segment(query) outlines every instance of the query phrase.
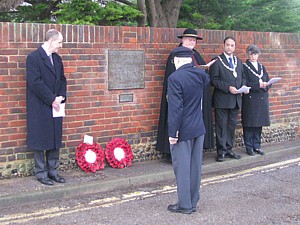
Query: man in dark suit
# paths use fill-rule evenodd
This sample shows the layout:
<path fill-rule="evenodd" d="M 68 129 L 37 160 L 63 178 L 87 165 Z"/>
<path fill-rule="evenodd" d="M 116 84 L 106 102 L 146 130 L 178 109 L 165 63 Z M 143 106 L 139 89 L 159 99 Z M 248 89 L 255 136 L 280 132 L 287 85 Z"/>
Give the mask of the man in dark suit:
<path fill-rule="evenodd" d="M 176 69 L 174 64 L 172 61 L 174 57 L 172 53 L 170 53 L 167 60 L 165 73 L 163 85 L 163 89 L 161 101 L 159 121 L 158 128 L 157 139 L 156 150 L 166 154 L 168 157 L 170 154 L 170 150 L 167 121 L 168 109 L 168 105 L 166 96 L 167 94 L 167 85 L 168 78 Z M 211 149 L 214 147 L 213 134 L 212 111 L 211 92 L 210 84 L 208 84 L 203 90 L 202 110 L 206 132 L 204 142 L 204 149 Z M 179 46 L 183 46 L 189 48 L 193 50 L 193 63 L 195 66 L 202 65 L 206 64 L 200 54 L 196 51 L 195 47 L 198 40 L 202 40 L 202 38 L 198 36 L 197 31 L 188 27 L 184 31 L 182 35 L 176 36 L 182 40 Z"/>
<path fill-rule="evenodd" d="M 200 197 L 200 186 L 202 163 L 203 146 L 205 131 L 201 106 L 203 94 L 203 89 L 209 82 L 209 75 L 203 70 L 192 65 L 192 57 L 193 51 L 190 49 L 182 46 L 176 48 L 172 51 L 176 71 L 171 74 L 168 79 L 168 129 L 171 155 L 173 168 L 177 183 L 178 203 L 168 206 L 168 211 L 189 214 L 196 211 L 196 207 Z"/>
<path fill-rule="evenodd" d="M 215 109 L 215 127 L 216 133 L 217 161 L 222 162 L 224 161 L 225 157 L 236 159 L 241 159 L 240 155 L 235 154 L 232 150 L 234 146 L 235 136 L 235 130 L 237 122 L 237 116 L 242 103 L 242 97 L 238 90 L 240 88 L 246 83 L 245 77 L 243 71 L 243 64 L 241 60 L 234 55 L 236 40 L 232 37 L 226 37 L 224 41 L 224 52 L 216 58 L 217 60 L 210 68 L 209 72 L 211 76 L 211 83 L 214 88 L 213 97 L 213 102 L 212 104 Z"/>
<path fill-rule="evenodd" d="M 26 98 L 27 120 L 27 146 L 34 151 L 35 173 L 36 178 L 43 184 L 48 185 L 53 185 L 53 181 L 61 183 L 65 183 L 65 179 L 58 174 L 57 169 L 59 166 L 59 152 L 62 142 L 62 117 L 53 117 L 53 111 L 59 111 L 62 103 L 66 100 L 66 79 L 64 75 L 64 69 L 61 57 L 57 53 L 62 46 L 63 37 L 61 33 L 54 29 L 50 29 L 45 36 L 45 42 L 39 48 L 28 55 L 26 61 Z"/>

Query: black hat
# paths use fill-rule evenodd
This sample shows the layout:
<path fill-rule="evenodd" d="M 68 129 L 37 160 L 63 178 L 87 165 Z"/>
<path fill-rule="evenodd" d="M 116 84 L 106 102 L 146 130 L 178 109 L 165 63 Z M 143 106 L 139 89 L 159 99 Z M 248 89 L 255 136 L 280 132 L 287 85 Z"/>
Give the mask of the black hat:
<path fill-rule="evenodd" d="M 184 34 L 176 37 L 180 38 L 187 37 L 192 37 L 198 39 L 196 40 L 201 40 L 204 38 L 202 38 L 197 35 L 197 31 L 193 29 L 189 28 L 188 28 L 182 33 Z"/>
<path fill-rule="evenodd" d="M 179 47 L 178 47 L 174 49 L 173 49 L 172 53 L 173 57 L 192 57 L 193 53 L 194 52 L 190 49 L 186 47 L 181 46 Z"/>

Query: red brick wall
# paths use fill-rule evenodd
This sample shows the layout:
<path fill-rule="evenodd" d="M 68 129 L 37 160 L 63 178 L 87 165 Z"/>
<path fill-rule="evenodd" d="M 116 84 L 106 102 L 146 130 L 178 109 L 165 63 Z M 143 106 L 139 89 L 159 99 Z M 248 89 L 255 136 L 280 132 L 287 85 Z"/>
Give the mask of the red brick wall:
<path fill-rule="evenodd" d="M 124 137 L 131 143 L 154 141 L 156 136 L 163 78 L 166 59 L 171 49 L 177 46 L 180 40 L 175 37 L 182 33 L 183 29 L 127 27 L 108 27 L 65 25 L 33 24 L 0 23 L 0 164 L 33 157 L 26 147 L 25 72 L 25 60 L 27 54 L 38 47 L 43 41 L 44 33 L 50 28 L 55 28 L 61 31 L 65 39 L 63 47 L 59 52 L 63 59 L 68 85 L 68 92 L 67 115 L 64 120 L 63 153 L 75 152 L 77 146 L 82 140 L 83 133 L 93 136 L 103 147 L 113 137 Z M 221 53 L 223 48 L 223 39 L 228 35 L 234 36 L 237 41 L 236 54 L 245 61 L 245 50 L 248 45 L 254 43 L 259 45 L 262 49 L 260 60 L 266 67 L 271 77 L 280 76 L 284 79 L 274 86 L 270 92 L 272 124 L 295 125 L 296 131 L 299 135 L 300 99 L 300 42 L 299 34 L 226 31 L 198 30 L 198 34 L 204 38 L 196 47 L 203 56 L 207 62 L 213 57 Z M 108 71 L 107 53 L 109 49 L 145 50 L 145 88 L 128 90 L 108 90 Z M 127 103 L 119 103 L 119 94 L 133 93 L 133 102 Z"/>

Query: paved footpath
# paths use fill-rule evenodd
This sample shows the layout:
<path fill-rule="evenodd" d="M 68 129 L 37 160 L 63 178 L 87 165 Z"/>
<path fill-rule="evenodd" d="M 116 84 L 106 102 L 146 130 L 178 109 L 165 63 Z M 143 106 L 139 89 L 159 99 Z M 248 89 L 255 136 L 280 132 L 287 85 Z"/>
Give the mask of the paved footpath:
<path fill-rule="evenodd" d="M 67 183 L 63 184 L 56 183 L 52 186 L 41 185 L 33 176 L 20 178 L 16 178 L 0 180 L 0 207 L 5 207 L 25 203 L 50 199 L 58 199 L 67 198 L 80 195 L 98 193 L 137 187 L 151 183 L 175 180 L 171 164 L 165 160 L 150 161 L 135 163 L 130 167 L 122 169 L 115 169 L 108 166 L 102 170 L 95 173 L 86 173 L 82 171 L 68 171 L 60 174 L 66 179 Z M 248 156 L 244 149 L 235 149 L 234 152 L 240 154 L 243 158 L 239 160 L 227 159 L 223 162 L 215 162 L 216 152 L 208 152 L 204 154 L 203 174 L 205 174 L 242 166 L 256 162 L 261 162 L 282 156 L 295 155 L 300 157 L 300 140 L 282 142 L 271 144 L 263 144 L 263 150 L 267 153 L 263 156 L 258 155 L 252 156 Z"/>

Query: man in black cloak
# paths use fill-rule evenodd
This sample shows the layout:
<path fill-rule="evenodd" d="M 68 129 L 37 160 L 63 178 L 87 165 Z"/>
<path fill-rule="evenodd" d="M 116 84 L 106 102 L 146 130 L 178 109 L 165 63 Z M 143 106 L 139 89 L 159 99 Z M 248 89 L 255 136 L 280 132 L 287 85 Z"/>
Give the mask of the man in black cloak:
<path fill-rule="evenodd" d="M 168 115 L 167 92 L 167 82 L 168 78 L 176 69 L 173 60 L 174 57 L 171 52 L 167 60 L 165 73 L 163 85 L 163 89 L 161 103 L 159 122 L 158 128 L 156 150 L 166 154 L 170 160 L 170 149 L 168 131 L 168 126 L 167 124 L 168 120 L 167 115 Z M 212 116 L 211 89 L 210 84 L 208 84 L 204 89 L 202 106 L 203 114 L 203 118 L 206 131 L 203 149 L 210 149 L 214 147 L 213 131 Z M 195 66 L 204 65 L 206 64 L 201 56 L 194 48 L 198 40 L 202 40 L 202 38 L 198 36 L 196 30 L 188 28 L 182 33 L 184 34 L 176 37 L 183 39 L 179 46 L 183 46 L 189 48 L 193 50 L 193 63 Z"/>

